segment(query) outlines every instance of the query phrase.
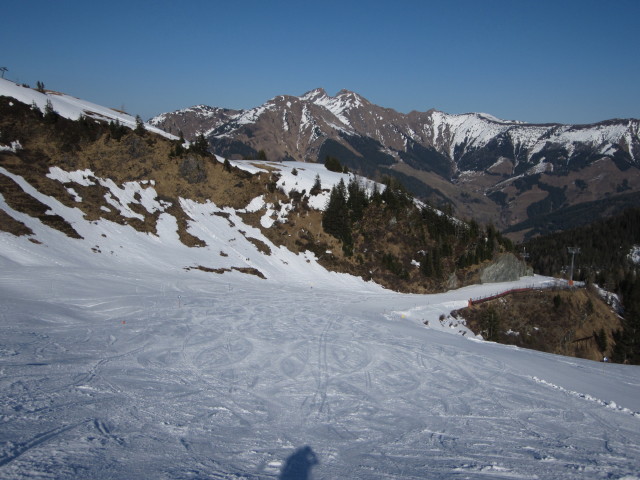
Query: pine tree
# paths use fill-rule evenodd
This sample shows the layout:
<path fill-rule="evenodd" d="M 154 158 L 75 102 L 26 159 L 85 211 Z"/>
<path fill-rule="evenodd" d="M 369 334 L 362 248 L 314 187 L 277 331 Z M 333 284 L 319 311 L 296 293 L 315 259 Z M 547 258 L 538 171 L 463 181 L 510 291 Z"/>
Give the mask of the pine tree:
<path fill-rule="evenodd" d="M 346 192 L 346 188 L 342 178 L 339 183 L 332 188 L 328 202 L 323 214 L 322 226 L 327 233 L 342 241 L 344 253 L 348 255 L 352 252 L 353 244 L 347 204 Z"/>
<path fill-rule="evenodd" d="M 603 353 L 607 350 L 608 344 L 606 333 L 603 327 L 598 332 L 594 331 L 593 337 L 594 335 L 594 337 L 599 350 Z"/>
<path fill-rule="evenodd" d="M 146 132 L 143 121 L 139 115 L 136 115 L 135 122 L 136 122 L 136 126 L 133 132 L 140 136 L 144 136 Z"/>
<path fill-rule="evenodd" d="M 44 110 L 43 120 L 47 123 L 54 123 L 58 120 L 58 115 L 56 111 L 55 111 L 51 102 L 51 100 L 47 99 Z"/>
<path fill-rule="evenodd" d="M 31 110 L 36 113 L 40 116 L 42 115 L 42 113 L 40 109 L 36 103 L 35 100 L 33 100 L 31 106 Z"/>
<path fill-rule="evenodd" d="M 208 155 L 208 149 L 209 145 L 207 140 L 201 132 L 197 137 L 195 142 L 189 146 L 189 152 L 195 153 L 201 155 Z"/>
<path fill-rule="evenodd" d="M 381 192 L 380 194 L 379 188 L 377 183 L 374 183 L 373 190 L 370 199 L 371 203 L 373 203 L 377 205 L 380 205 L 382 201 Z"/>
<path fill-rule="evenodd" d="M 347 206 L 350 216 L 351 221 L 355 223 L 359 221 L 363 218 L 365 210 L 369 202 L 366 191 L 354 175 L 347 188 L 348 194 Z"/>
<path fill-rule="evenodd" d="M 343 173 L 344 169 L 340 162 L 337 158 L 330 156 L 326 156 L 324 165 L 327 170 L 335 172 Z"/>
<path fill-rule="evenodd" d="M 319 174 L 316 174 L 314 183 L 310 191 L 310 195 L 313 196 L 318 195 L 322 190 L 321 180 Z"/>
<path fill-rule="evenodd" d="M 433 275 L 433 266 L 432 259 L 431 255 L 427 252 L 425 252 L 421 260 L 420 267 L 420 269 L 423 275 L 427 277 L 432 277 Z"/>
<path fill-rule="evenodd" d="M 442 272 L 443 274 L 442 268 L 441 257 L 439 252 L 437 248 L 432 249 L 432 255 L 433 273 L 436 278 L 438 278 L 442 277 Z"/>
<path fill-rule="evenodd" d="M 109 133 L 110 137 L 114 139 L 119 141 L 126 132 L 127 128 L 123 125 L 122 125 L 117 118 L 116 121 L 110 121 L 109 126 Z"/>

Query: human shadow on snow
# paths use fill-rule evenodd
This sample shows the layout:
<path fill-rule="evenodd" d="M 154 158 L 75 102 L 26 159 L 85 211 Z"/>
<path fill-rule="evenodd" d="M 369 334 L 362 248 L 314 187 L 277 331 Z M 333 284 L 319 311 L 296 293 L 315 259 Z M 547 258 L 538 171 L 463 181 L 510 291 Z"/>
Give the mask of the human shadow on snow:
<path fill-rule="evenodd" d="M 310 446 L 305 446 L 298 449 L 288 457 L 280 473 L 279 480 L 307 480 L 311 479 L 311 469 L 320 462 Z"/>

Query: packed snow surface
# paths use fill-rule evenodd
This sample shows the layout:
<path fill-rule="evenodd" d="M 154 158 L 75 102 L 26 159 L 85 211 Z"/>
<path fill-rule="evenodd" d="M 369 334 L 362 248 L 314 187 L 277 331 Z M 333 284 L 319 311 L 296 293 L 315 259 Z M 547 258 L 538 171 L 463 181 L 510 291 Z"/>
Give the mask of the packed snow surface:
<path fill-rule="evenodd" d="M 471 291 L 428 296 L 401 295 L 374 288 L 346 289 L 327 283 L 285 284 L 239 275 L 220 276 L 196 272 L 159 272 L 149 268 L 24 267 L 3 257 L 0 278 L 0 477 L 7 479 L 46 478 L 307 478 L 286 476 L 290 468 L 318 479 L 423 478 L 621 478 L 635 474 L 640 466 L 640 373 L 636 367 L 590 362 L 482 342 L 425 328 L 411 312 L 419 308 L 442 309 L 443 304 L 463 300 Z"/>

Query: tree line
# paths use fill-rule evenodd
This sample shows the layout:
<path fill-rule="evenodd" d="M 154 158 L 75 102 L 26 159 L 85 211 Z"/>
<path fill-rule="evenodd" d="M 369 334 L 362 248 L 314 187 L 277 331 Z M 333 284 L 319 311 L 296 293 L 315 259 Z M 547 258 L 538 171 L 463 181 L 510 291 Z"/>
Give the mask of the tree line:
<path fill-rule="evenodd" d="M 362 264 L 366 256 L 385 270 L 404 280 L 409 280 L 412 263 L 419 262 L 419 270 L 422 276 L 439 282 L 448 275 L 481 263 L 492 258 L 496 252 L 513 250 L 513 244 L 491 225 L 482 228 L 476 221 L 463 222 L 453 217 L 451 210 L 445 212 L 416 201 L 401 182 L 393 177 L 385 177 L 380 188 L 376 182 L 367 186 L 357 176 L 351 175 L 347 184 L 342 179 L 331 189 L 322 219 L 322 226 L 325 232 L 340 240 L 345 257 L 355 256 Z M 388 237 L 384 245 L 382 237 Z"/>

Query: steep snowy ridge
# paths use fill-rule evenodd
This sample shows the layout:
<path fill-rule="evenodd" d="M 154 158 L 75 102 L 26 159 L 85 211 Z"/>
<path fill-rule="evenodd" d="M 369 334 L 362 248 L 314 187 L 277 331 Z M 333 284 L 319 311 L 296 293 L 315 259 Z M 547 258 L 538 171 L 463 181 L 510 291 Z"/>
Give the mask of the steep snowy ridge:
<path fill-rule="evenodd" d="M 488 144 L 494 138 L 510 128 L 501 123 L 490 121 L 477 114 L 470 114 L 450 115 L 443 112 L 434 111 L 431 115 L 432 122 L 430 143 L 434 146 L 445 150 L 451 159 L 456 159 L 456 149 L 462 146 L 465 152 L 472 148 L 479 148 Z"/>
<path fill-rule="evenodd" d="M 149 120 L 149 124 L 153 125 L 175 134 L 182 132 L 185 137 L 193 139 L 201 133 L 208 137 L 221 126 L 226 124 L 233 119 L 241 115 L 245 111 L 240 111 L 202 105 L 196 105 L 196 106 L 185 108 L 169 114 L 161 114 Z"/>
<path fill-rule="evenodd" d="M 43 113 L 48 102 L 50 102 L 55 112 L 63 117 L 75 120 L 83 115 L 101 120 L 112 121 L 117 121 L 130 128 L 136 128 L 136 118 L 124 112 L 102 106 L 61 93 L 46 91 L 42 92 L 26 87 L 18 85 L 5 79 L 0 79 L 0 95 L 11 97 L 29 105 L 36 105 Z M 167 133 L 150 122 L 144 125 L 146 129 L 169 138 L 178 139 L 173 135 Z"/>
<path fill-rule="evenodd" d="M 499 120 L 484 114 L 468 114 L 452 115 L 435 111 L 431 114 L 432 122 L 427 131 L 431 136 L 434 145 L 446 147 L 451 158 L 456 158 L 455 149 L 464 145 L 462 156 L 469 150 L 484 147 L 497 137 L 507 134 L 516 148 L 529 150 L 528 161 L 533 154 L 541 151 L 549 144 L 563 145 L 570 151 L 575 143 L 585 144 L 597 149 L 604 155 L 610 152 L 611 148 L 622 140 L 627 146 L 638 142 L 638 121 L 632 120 L 613 122 L 604 122 L 592 125 L 539 125 L 515 123 Z M 637 160 L 632 153 L 633 160 Z"/>
<path fill-rule="evenodd" d="M 334 97 L 319 94 L 310 96 L 312 102 L 317 105 L 324 107 L 339 119 L 346 127 L 352 127 L 352 126 L 347 115 L 352 109 L 356 109 L 362 106 L 363 104 L 362 98 L 355 93 L 344 90 L 341 91 Z"/>

